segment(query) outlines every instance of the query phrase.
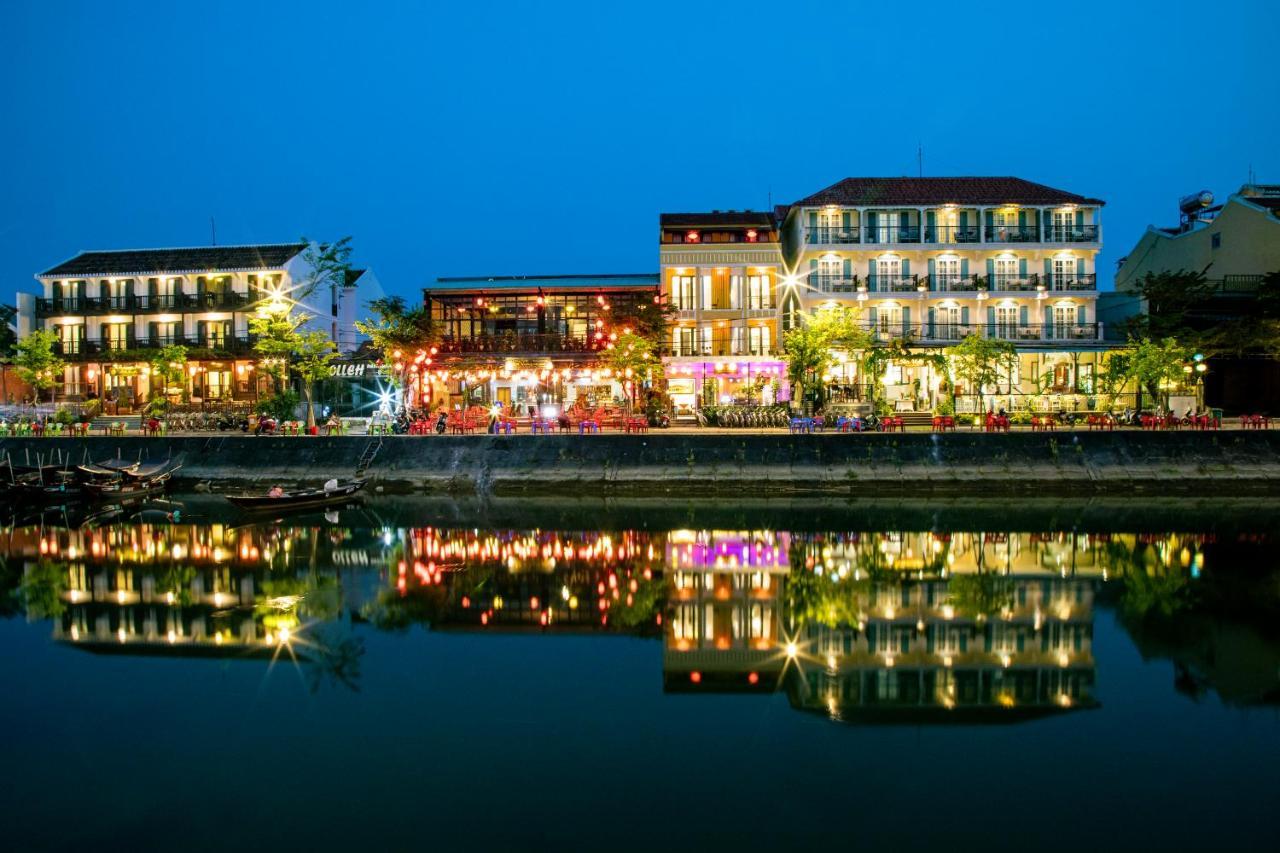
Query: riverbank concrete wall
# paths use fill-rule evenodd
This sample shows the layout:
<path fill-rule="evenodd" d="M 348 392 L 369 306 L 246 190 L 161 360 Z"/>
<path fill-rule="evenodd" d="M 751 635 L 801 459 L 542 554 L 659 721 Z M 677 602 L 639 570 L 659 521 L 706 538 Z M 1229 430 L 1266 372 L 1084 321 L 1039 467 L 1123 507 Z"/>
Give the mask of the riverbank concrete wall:
<path fill-rule="evenodd" d="M 352 477 L 363 459 L 374 490 L 457 495 L 539 495 L 726 496 L 757 499 L 812 494 L 1062 494 L 1145 493 L 1168 494 L 1280 494 L 1280 431 L 1186 432 L 1059 432 L 1054 433 L 742 434 L 733 433 L 386 437 L 259 437 L 236 435 L 146 438 L 139 436 L 0 440 L 0 454 L 7 452 L 17 465 L 57 456 L 72 463 L 118 456 L 155 461 L 170 459 L 182 466 L 177 476 L 183 486 L 208 482 L 218 489 L 274 483 L 289 485 Z"/>

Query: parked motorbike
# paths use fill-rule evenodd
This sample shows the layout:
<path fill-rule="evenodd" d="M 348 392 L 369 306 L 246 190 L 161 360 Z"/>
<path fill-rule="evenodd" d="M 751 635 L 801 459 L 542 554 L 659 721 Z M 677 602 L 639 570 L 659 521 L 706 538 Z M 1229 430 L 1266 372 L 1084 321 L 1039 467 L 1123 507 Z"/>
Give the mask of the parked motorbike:
<path fill-rule="evenodd" d="M 254 435 L 274 435 L 278 427 L 277 421 L 273 418 L 264 416 L 259 418 L 254 430 Z"/>

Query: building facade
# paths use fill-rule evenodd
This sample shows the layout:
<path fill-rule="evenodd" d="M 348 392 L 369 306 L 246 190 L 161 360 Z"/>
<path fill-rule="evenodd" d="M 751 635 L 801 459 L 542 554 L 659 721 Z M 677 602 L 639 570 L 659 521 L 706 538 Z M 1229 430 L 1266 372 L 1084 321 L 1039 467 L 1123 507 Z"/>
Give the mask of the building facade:
<path fill-rule="evenodd" d="M 1203 329 L 1253 315 L 1258 309 L 1259 288 L 1265 275 L 1280 272 L 1280 185 L 1248 184 L 1230 196 L 1223 205 L 1184 209 L 1179 227 L 1149 227 L 1116 271 L 1116 297 L 1138 303 L 1131 308 L 1144 313 L 1152 309 L 1141 300 L 1140 282 L 1146 275 L 1184 271 L 1204 274 L 1212 288 L 1210 296 L 1186 309 L 1186 322 L 1194 328 Z M 1235 412 L 1276 411 L 1267 404 L 1280 393 L 1280 364 L 1268 353 L 1239 357 L 1212 356 L 1203 379 L 1205 404 Z M 1184 203 L 1202 198 L 1211 206 L 1209 193 L 1184 198 Z"/>
<path fill-rule="evenodd" d="M 779 284 L 783 267 L 778 225 L 772 213 L 749 211 L 713 211 L 709 213 L 673 213 L 660 215 L 660 265 L 663 297 L 673 309 L 671 335 L 664 363 L 668 387 L 677 417 L 690 416 L 700 406 L 737 404 L 766 405 L 789 400 L 784 363 L 780 358 Z"/>
<path fill-rule="evenodd" d="M 1101 200 L 1010 177 L 966 177 L 958 178 L 848 178 L 781 209 L 783 252 L 789 272 L 779 304 L 783 329 L 796 325 L 798 313 L 837 307 L 851 308 L 878 342 L 900 341 L 914 348 L 946 348 L 971 335 L 1012 341 L 1019 350 L 1018 364 L 1000 384 L 996 397 L 1009 409 L 1023 408 L 1035 395 L 1045 407 L 1088 407 L 1105 338 L 1096 313 L 1097 283 L 1096 258 L 1101 246 Z M 947 392 L 944 376 L 931 365 L 905 362 L 891 365 L 883 379 L 887 398 L 898 411 L 934 408 Z M 840 367 L 832 380 L 855 400 L 865 396 L 867 380 L 852 359 Z M 956 388 L 959 407 L 978 405 L 978 389 Z"/>
<path fill-rule="evenodd" d="M 353 323 L 360 316 L 357 302 L 381 295 L 376 279 L 366 270 L 342 283 L 307 286 L 316 279 L 304 243 L 264 245 L 84 252 L 36 276 L 42 291 L 37 295 L 19 294 L 19 327 L 21 335 L 44 328 L 57 335 L 56 349 L 68 364 L 57 397 L 69 400 L 102 399 L 108 413 L 128 413 L 160 394 L 177 398 L 185 391 L 194 404 L 250 401 L 257 397 L 256 362 L 248 321 L 262 304 L 283 305 L 307 317 L 309 327 L 326 331 L 337 344 L 354 348 L 360 339 Z M 150 361 L 157 351 L 172 344 L 188 348 L 187 388 L 161 388 L 151 379 Z M 356 287 L 367 288 L 356 297 Z"/>
<path fill-rule="evenodd" d="M 593 275 L 442 277 L 424 291 L 424 302 L 442 335 L 429 364 L 423 359 L 421 390 L 409 404 L 459 406 L 501 404 L 506 410 L 526 414 L 533 410 L 560 409 L 578 404 L 596 407 L 625 397 L 621 383 L 603 361 L 609 339 L 641 305 L 652 305 L 659 292 L 657 274 L 609 274 Z"/>

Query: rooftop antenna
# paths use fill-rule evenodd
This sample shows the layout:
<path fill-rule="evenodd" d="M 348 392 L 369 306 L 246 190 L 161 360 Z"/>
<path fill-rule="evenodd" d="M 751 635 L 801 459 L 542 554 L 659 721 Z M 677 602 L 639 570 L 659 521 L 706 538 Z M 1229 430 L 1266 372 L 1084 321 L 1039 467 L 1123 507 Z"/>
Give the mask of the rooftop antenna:
<path fill-rule="evenodd" d="M 216 223 L 214 217 L 210 216 L 211 234 L 211 245 L 216 246 Z"/>
<path fill-rule="evenodd" d="M 917 154 L 918 164 L 918 177 L 923 178 L 923 151 L 922 144 L 918 141 L 918 150 Z"/>

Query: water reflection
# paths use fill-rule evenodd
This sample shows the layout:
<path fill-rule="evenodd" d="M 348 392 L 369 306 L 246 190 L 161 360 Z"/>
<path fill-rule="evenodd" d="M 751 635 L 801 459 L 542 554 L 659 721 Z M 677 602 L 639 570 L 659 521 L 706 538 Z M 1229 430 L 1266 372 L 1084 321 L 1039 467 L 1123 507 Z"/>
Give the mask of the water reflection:
<path fill-rule="evenodd" d="M 1220 540 L 1209 534 L 1042 531 L 562 530 L 374 526 L 345 516 L 249 526 L 151 521 L 82 528 L 32 526 L 9 529 L 0 545 L 8 612 L 50 621 L 55 642 L 93 653 L 286 661 L 302 670 L 311 689 L 359 689 L 366 631 L 400 632 L 419 625 L 435 631 L 625 634 L 662 642 L 663 689 L 671 693 L 785 693 L 793 708 L 851 722 L 1010 722 L 1097 707 L 1098 666 L 1093 649 L 1095 613 L 1111 607 L 1143 655 L 1173 660 L 1176 688 L 1194 698 L 1213 692 L 1229 703 L 1275 703 L 1280 642 L 1265 626 L 1277 623 L 1275 552 L 1266 534 Z"/>

